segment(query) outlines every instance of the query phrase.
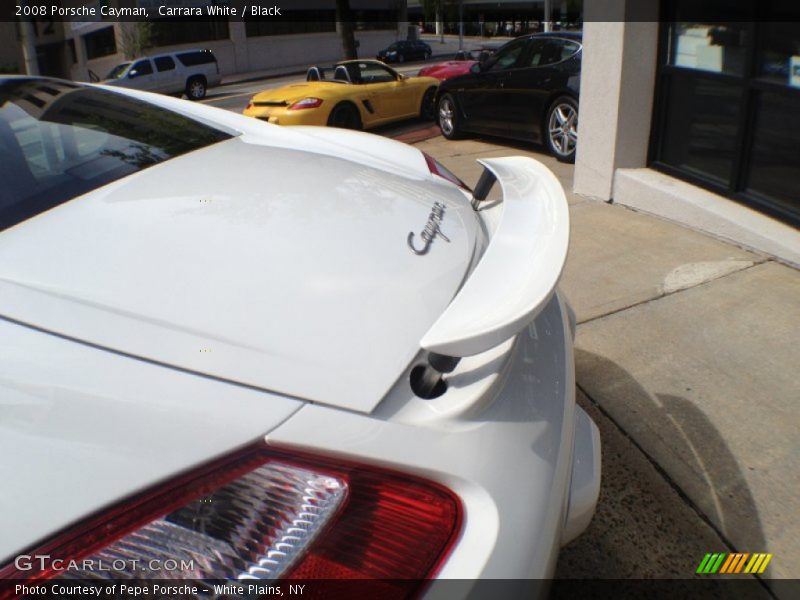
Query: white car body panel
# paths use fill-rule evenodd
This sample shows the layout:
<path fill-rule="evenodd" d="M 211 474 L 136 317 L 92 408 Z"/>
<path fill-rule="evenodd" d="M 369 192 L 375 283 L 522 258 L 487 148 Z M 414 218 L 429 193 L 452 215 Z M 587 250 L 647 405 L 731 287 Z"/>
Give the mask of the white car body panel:
<path fill-rule="evenodd" d="M 465 521 L 460 540 L 438 576 L 443 578 L 464 579 L 489 578 L 514 579 L 552 577 L 564 523 L 569 522 L 568 505 L 575 427 L 575 388 L 571 339 L 566 305 L 554 295 L 531 325 L 519 334 L 513 349 L 507 346 L 505 358 L 490 351 L 462 364 L 449 378 L 453 385 L 444 395 L 433 400 L 416 399 L 404 375 L 373 417 L 308 404 L 267 436 L 267 443 L 377 464 L 438 481 L 456 493 L 463 502 Z M 482 394 L 463 396 L 460 390 L 485 378 L 492 380 Z M 593 509 L 598 488 L 587 505 Z M 579 499 L 581 510 L 586 507 L 587 498 Z M 452 411 L 453 404 L 462 404 L 462 410 Z M 593 455 L 581 457 L 594 464 Z"/>
<path fill-rule="evenodd" d="M 94 512 L 162 480 L 256 440 L 290 416 L 302 403 L 291 399 L 167 368 L 65 339 L 0 319 L 0 452 L 1 510 L 0 515 L 0 564 L 57 531 Z"/>
<path fill-rule="evenodd" d="M 411 147 L 366 134 L 309 128 L 282 128 L 202 105 L 131 90 L 115 90 L 238 133 L 237 138 L 162 163 L 98 189 L 5 230 L 0 235 L 0 451 L 11 459 L 0 463 L 5 511 L 0 514 L 0 563 L 92 513 L 144 489 L 262 438 L 270 445 L 383 466 L 440 482 L 459 496 L 464 513 L 462 532 L 437 577 L 463 579 L 465 595 L 477 579 L 502 578 L 526 588 L 523 578 L 547 578 L 553 575 L 559 547 L 580 533 L 591 518 L 599 491 L 599 436 L 593 423 L 576 405 L 573 355 L 574 315 L 555 288 L 569 237 L 566 207 L 547 174 L 528 160 L 491 160 L 506 194 L 517 192 L 524 207 L 502 205 L 474 213 L 460 189 L 430 172 L 421 153 Z M 465 306 L 485 305 L 493 291 L 469 290 L 473 276 L 492 286 L 492 274 L 471 270 L 486 243 L 484 231 L 494 232 L 483 258 L 502 253 L 514 266 L 494 265 L 511 279 L 522 267 L 512 257 L 513 235 L 543 235 L 548 249 L 519 239 L 528 256 L 554 264 L 529 264 L 520 275 L 522 299 L 507 299 L 494 321 L 464 322 Z M 434 399 L 417 398 L 410 385 L 410 370 L 427 362 L 426 332 L 432 348 L 467 354 L 445 378 L 448 390 Z M 447 206 L 441 228 L 450 241 L 436 237 L 424 257 L 411 253 L 405 237 L 424 228 L 434 200 Z M 426 594 L 451 598 L 453 589 L 432 584 Z M 510 214 L 531 221 L 524 227 L 503 219 Z"/>
<path fill-rule="evenodd" d="M 450 301 L 464 277 L 478 234 L 478 223 L 468 202 L 454 186 L 431 186 L 331 157 L 250 144 L 235 138 L 149 168 L 43 213 L 4 232 L 0 239 L 0 315 L 80 340 L 170 365 L 285 394 L 358 411 L 371 411 L 418 350 L 420 338 Z M 435 200 L 448 206 L 442 226 L 450 241 L 439 240 L 426 256 L 416 256 L 405 243 L 410 230 L 422 230 Z M 237 165 L 221 172 L 219 164 Z"/>

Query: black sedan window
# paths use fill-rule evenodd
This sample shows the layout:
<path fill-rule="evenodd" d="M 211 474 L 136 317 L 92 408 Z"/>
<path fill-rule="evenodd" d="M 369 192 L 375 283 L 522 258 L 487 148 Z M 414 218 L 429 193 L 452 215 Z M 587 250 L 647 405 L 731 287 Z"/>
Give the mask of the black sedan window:
<path fill-rule="evenodd" d="M 500 70 L 512 68 L 516 65 L 519 57 L 526 45 L 524 40 L 519 40 L 510 43 L 497 52 L 490 60 L 489 70 Z"/>
<path fill-rule="evenodd" d="M 580 50 L 580 45 L 571 41 L 562 39 L 551 38 L 547 39 L 535 39 L 531 41 L 527 62 L 527 66 L 544 66 L 560 62 L 569 58 Z"/>
<path fill-rule="evenodd" d="M 48 209 L 125 176 L 185 153 L 230 138 L 227 134 L 167 110 L 118 94 L 65 82 L 33 79 L 0 79 L 0 223 L 0 231 Z"/>

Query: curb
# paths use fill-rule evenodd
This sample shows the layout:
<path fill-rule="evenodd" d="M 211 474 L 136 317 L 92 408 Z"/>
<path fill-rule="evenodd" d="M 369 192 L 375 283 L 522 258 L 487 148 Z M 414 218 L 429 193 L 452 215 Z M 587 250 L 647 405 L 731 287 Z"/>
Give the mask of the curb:
<path fill-rule="evenodd" d="M 415 144 L 440 135 L 440 131 L 438 125 L 427 125 L 423 127 L 395 135 L 387 136 L 392 139 L 409 144 Z"/>

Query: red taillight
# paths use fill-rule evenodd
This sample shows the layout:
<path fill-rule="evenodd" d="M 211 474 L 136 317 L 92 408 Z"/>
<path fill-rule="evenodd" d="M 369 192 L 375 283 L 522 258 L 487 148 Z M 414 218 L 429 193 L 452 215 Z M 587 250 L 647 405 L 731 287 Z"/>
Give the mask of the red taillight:
<path fill-rule="evenodd" d="M 24 555 L 34 557 L 48 555 L 47 565 L 35 558 L 20 567 L 13 562 L 0 570 L 0 579 L 40 580 L 53 577 L 90 578 L 97 576 L 83 561 L 116 566 L 104 575 L 135 578 L 236 580 L 241 579 L 367 579 L 396 580 L 380 584 L 384 591 L 405 595 L 417 587 L 420 581 L 435 575 L 454 543 L 461 525 L 461 503 L 449 490 L 435 483 L 389 470 L 268 448 L 260 444 L 196 470 L 118 504 L 65 531 Z M 168 560 L 192 562 L 185 570 L 152 572 L 154 560 L 160 569 Z M 0 597 L 14 597 L 13 587 L 1 586 Z M 77 561 L 78 567 L 70 567 L 70 561 Z M 118 570 L 116 560 L 125 564 Z"/>
<path fill-rule="evenodd" d="M 306 98 L 296 102 L 289 106 L 289 110 L 298 110 L 315 108 L 320 107 L 324 100 L 317 98 Z"/>
<path fill-rule="evenodd" d="M 471 192 L 470 188 L 454 174 L 428 154 L 423 152 L 429 171 L 433 174 L 443 178 L 470 192 Z"/>
<path fill-rule="evenodd" d="M 449 491 L 428 481 L 413 479 L 385 471 L 354 469 L 347 474 L 350 484 L 347 504 L 335 525 L 323 532 L 309 552 L 287 576 L 293 579 L 423 579 L 433 576 L 448 553 L 460 525 L 460 504 Z"/>

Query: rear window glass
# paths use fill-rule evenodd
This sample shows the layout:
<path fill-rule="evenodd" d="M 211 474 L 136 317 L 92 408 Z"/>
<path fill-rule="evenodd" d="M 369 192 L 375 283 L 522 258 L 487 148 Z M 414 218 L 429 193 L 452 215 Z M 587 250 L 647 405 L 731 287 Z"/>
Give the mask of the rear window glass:
<path fill-rule="evenodd" d="M 215 62 L 216 60 L 212 52 L 207 50 L 203 51 L 195 51 L 177 54 L 177 57 L 184 66 L 192 66 L 211 63 Z"/>
<path fill-rule="evenodd" d="M 228 139 L 230 135 L 167 110 L 115 93 L 65 82 L 31 79 L 0 80 L 0 214 L 0 231 L 35 215 L 120 178 L 188 152 Z"/>

